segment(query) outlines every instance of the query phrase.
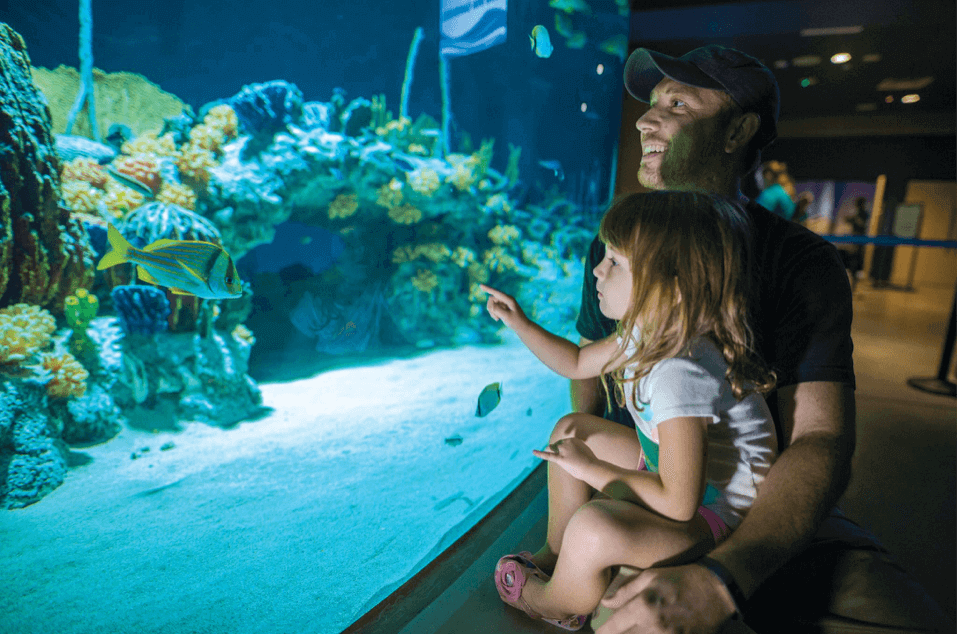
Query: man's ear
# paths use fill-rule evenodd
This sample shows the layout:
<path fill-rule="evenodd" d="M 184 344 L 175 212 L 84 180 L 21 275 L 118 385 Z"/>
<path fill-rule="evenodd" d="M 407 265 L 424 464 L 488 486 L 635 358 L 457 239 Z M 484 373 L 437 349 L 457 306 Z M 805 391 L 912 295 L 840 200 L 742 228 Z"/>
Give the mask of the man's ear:
<path fill-rule="evenodd" d="M 760 127 L 760 117 L 756 113 L 748 112 L 734 119 L 729 126 L 726 139 L 725 153 L 732 154 L 739 149 L 746 146 L 754 136 Z"/>

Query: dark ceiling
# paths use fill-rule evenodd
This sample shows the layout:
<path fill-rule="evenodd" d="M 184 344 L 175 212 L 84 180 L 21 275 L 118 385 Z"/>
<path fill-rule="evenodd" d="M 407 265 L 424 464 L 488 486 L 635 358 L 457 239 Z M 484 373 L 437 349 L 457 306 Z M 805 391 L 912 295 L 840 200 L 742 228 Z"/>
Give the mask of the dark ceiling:
<path fill-rule="evenodd" d="M 630 48 L 645 47 L 677 56 L 704 44 L 714 43 L 740 49 L 762 60 L 776 74 L 781 90 L 781 132 L 812 127 L 807 122 L 816 122 L 820 127 L 839 120 L 875 129 L 871 135 L 887 128 L 913 134 L 954 135 L 955 126 L 955 78 L 957 74 L 957 18 L 954 0 L 774 0 L 759 2 L 706 2 L 690 0 L 632 0 Z M 850 62 L 836 65 L 829 60 L 835 53 L 850 53 Z M 817 56 L 821 61 L 811 66 L 800 66 L 800 57 Z M 919 102 L 901 103 L 902 96 L 919 94 Z"/>

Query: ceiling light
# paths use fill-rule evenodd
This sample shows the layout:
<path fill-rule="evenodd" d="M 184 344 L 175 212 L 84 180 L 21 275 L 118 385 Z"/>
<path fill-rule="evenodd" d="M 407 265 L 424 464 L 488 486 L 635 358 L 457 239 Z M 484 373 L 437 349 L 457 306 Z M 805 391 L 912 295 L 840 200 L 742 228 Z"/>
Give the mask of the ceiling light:
<path fill-rule="evenodd" d="M 872 63 L 873 62 L 880 62 L 882 58 L 881 54 L 873 53 L 863 55 L 862 60 L 864 62 Z"/>
<path fill-rule="evenodd" d="M 886 78 L 879 83 L 876 89 L 879 91 L 913 91 L 920 90 L 928 86 L 934 81 L 934 77 L 928 76 L 919 78 L 905 79 Z"/>
<path fill-rule="evenodd" d="M 891 103 L 894 101 L 894 97 L 891 95 L 887 95 L 884 101 L 887 103 Z"/>
<path fill-rule="evenodd" d="M 843 52 L 832 55 L 830 61 L 834 64 L 842 64 L 850 61 L 852 57 L 849 53 Z"/>
<path fill-rule="evenodd" d="M 800 82 L 801 86 L 805 88 L 818 84 L 818 78 L 810 76 L 803 78 Z"/>
<path fill-rule="evenodd" d="M 917 94 L 908 94 L 901 97 L 901 103 L 915 103 L 920 100 L 920 96 Z"/>
<path fill-rule="evenodd" d="M 877 108 L 877 104 L 873 103 L 863 103 L 855 105 L 855 108 L 857 111 L 862 112 L 875 111 Z"/>
<path fill-rule="evenodd" d="M 821 62 L 821 57 L 816 55 L 803 55 L 805 56 L 800 56 L 793 59 L 792 62 L 795 66 L 801 67 L 805 67 L 814 66 Z"/>
<path fill-rule="evenodd" d="M 774 67 L 777 69 L 786 69 L 789 65 L 788 61 L 786 60 L 778 60 L 774 62 Z"/>
<path fill-rule="evenodd" d="M 583 102 L 580 107 L 581 112 L 583 112 L 583 113 L 587 111 L 587 103 Z"/>
<path fill-rule="evenodd" d="M 603 74 L 604 68 L 603 64 L 598 63 L 596 71 L 598 75 L 599 75 Z"/>
<path fill-rule="evenodd" d="M 863 30 L 863 26 L 849 26 L 845 27 L 836 27 L 816 28 L 800 29 L 800 35 L 806 37 L 820 36 L 837 35 L 848 35 L 861 33 Z"/>

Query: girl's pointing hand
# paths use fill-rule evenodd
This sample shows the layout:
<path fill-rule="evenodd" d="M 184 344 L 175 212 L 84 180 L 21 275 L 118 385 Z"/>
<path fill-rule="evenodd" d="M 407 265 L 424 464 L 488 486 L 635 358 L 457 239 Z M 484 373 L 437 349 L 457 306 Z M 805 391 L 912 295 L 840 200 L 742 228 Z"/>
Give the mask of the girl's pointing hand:
<path fill-rule="evenodd" d="M 493 319 L 504 322 L 507 326 L 513 329 L 519 324 L 528 320 L 528 319 L 521 308 L 513 297 L 509 295 L 480 283 L 480 289 L 490 295 L 487 304 L 487 310 Z"/>

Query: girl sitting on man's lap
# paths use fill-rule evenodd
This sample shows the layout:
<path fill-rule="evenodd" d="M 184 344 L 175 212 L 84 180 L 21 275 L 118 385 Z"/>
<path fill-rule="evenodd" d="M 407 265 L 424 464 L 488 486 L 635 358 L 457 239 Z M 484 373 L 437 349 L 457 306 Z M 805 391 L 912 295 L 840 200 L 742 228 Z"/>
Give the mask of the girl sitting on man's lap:
<path fill-rule="evenodd" d="M 637 434 L 617 423 L 587 414 L 573 413 L 558 420 L 546 450 L 532 452 L 548 462 L 548 522 L 546 543 L 536 552 L 504 556 L 496 566 L 495 581 L 502 600 L 534 616 L 574 631 L 581 628 L 608 588 L 613 567 L 624 565 L 640 569 L 693 561 L 708 553 L 740 523 L 776 455 L 777 441 L 770 412 L 761 394 L 774 388 L 775 377 L 756 356 L 748 318 L 750 275 L 747 266 L 750 236 L 747 213 L 733 201 L 690 192 L 655 192 L 630 195 L 614 203 L 603 218 L 599 233 L 607 252 L 594 271 L 602 314 L 618 321 L 618 334 L 582 347 L 548 332 L 528 319 L 512 297 L 483 285 L 491 316 L 509 326 L 541 361 L 561 375 L 575 380 L 600 376 L 608 393 L 607 375 L 612 377 L 614 398 L 625 405 L 636 423 Z"/>

